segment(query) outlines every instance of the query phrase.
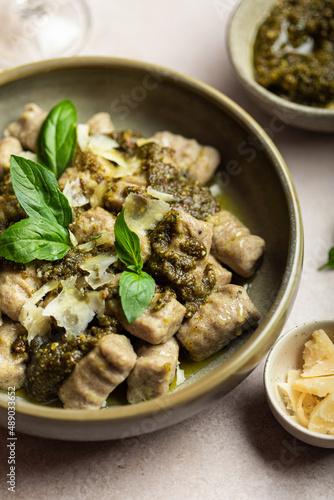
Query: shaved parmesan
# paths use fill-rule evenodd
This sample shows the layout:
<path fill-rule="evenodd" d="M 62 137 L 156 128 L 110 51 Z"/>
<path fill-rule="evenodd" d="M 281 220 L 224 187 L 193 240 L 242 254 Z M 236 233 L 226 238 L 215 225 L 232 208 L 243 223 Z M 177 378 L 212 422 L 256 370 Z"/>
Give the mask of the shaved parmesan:
<path fill-rule="evenodd" d="M 134 175 L 141 166 L 141 162 L 138 158 L 134 157 L 127 160 L 116 150 L 112 150 L 107 153 L 101 154 L 104 158 L 116 164 L 111 170 L 113 178 L 120 178 Z"/>
<path fill-rule="evenodd" d="M 104 178 L 104 180 L 98 184 L 94 191 L 94 192 L 89 201 L 92 208 L 101 207 L 103 207 L 103 198 L 105 194 L 107 191 L 107 182 Z"/>
<path fill-rule="evenodd" d="M 19 318 L 20 323 L 28 330 L 28 344 L 36 335 L 42 336 L 46 335 L 50 329 L 51 318 L 43 315 L 44 310 L 42 307 L 35 305 L 41 300 L 42 300 L 47 293 L 57 288 L 60 283 L 57 281 L 50 281 L 44 285 L 39 289 L 26 301 L 21 310 Z"/>
<path fill-rule="evenodd" d="M 160 199 L 166 202 L 170 202 L 175 201 L 175 198 L 170 194 L 161 192 L 154 189 L 150 186 L 148 186 L 146 192 L 151 196 L 155 198 Z"/>
<path fill-rule="evenodd" d="M 310 416 L 313 410 L 314 410 L 321 400 L 316 396 L 312 394 L 306 393 L 300 393 L 297 406 L 297 416 L 300 422 L 303 426 L 308 427 L 309 423 Z"/>
<path fill-rule="evenodd" d="M 97 155 L 103 156 L 104 153 L 107 153 L 115 148 L 119 148 L 119 144 L 113 139 L 106 135 L 102 134 L 94 134 L 90 135 L 90 128 L 89 124 L 77 124 L 77 141 L 80 148 L 83 152 L 90 151 Z"/>
<path fill-rule="evenodd" d="M 77 246 L 78 249 L 82 252 L 88 252 L 92 250 L 95 246 L 95 240 L 92 240 L 86 243 L 83 243 Z"/>
<path fill-rule="evenodd" d="M 317 330 L 312 334 L 312 339 L 305 343 L 303 354 L 304 363 L 302 377 L 309 377 L 329 375 L 334 375 L 334 344 L 323 330 Z"/>
<path fill-rule="evenodd" d="M 294 382 L 296 380 L 301 376 L 301 372 L 303 372 L 299 369 L 290 369 L 287 376 L 287 382 L 290 383 Z"/>
<path fill-rule="evenodd" d="M 95 242 L 95 246 L 97 247 L 106 244 L 113 244 L 113 237 L 111 233 L 104 232 L 99 237 L 94 240 Z"/>
<path fill-rule="evenodd" d="M 99 156 L 103 157 L 111 162 L 110 169 L 111 177 L 115 178 L 115 179 L 134 175 L 138 170 L 141 166 L 141 162 L 138 158 L 134 157 L 126 160 L 116 149 L 113 149 L 108 151 L 99 153 Z M 113 165 L 114 162 L 117 165 Z"/>
<path fill-rule="evenodd" d="M 112 178 L 120 178 L 133 175 L 141 166 L 141 161 L 137 158 L 131 158 L 126 160 L 120 152 L 115 148 L 119 148 L 119 145 L 116 141 L 105 135 L 99 134 L 89 135 L 89 124 L 79 124 L 77 127 L 77 141 L 82 151 L 89 151 L 110 161 L 116 164 L 116 166 L 111 165 Z"/>
<path fill-rule="evenodd" d="M 298 379 L 300 376 L 300 370 L 289 370 L 288 374 L 288 378 L 286 383 L 279 383 L 278 385 L 279 389 L 283 396 L 284 401 L 288 409 L 296 414 L 297 409 L 298 401 L 300 395 L 300 391 L 294 389 L 291 383 Z"/>
<path fill-rule="evenodd" d="M 71 233 L 73 232 L 69 230 L 69 232 L 70 240 L 72 244 L 74 247 L 78 246 L 78 241 L 74 234 L 75 233 Z"/>
<path fill-rule="evenodd" d="M 324 330 L 315 330 L 312 335 L 311 339 L 305 343 L 303 354 L 303 370 L 289 370 L 286 383 L 279 383 L 278 386 L 283 396 L 287 409 L 292 411 L 297 418 L 298 423 L 313 431 L 328 434 L 334 434 L 334 344 Z"/>
<path fill-rule="evenodd" d="M 89 150 L 98 155 L 99 155 L 103 156 L 103 154 L 113 150 L 114 148 L 118 148 L 119 144 L 113 139 L 105 135 L 99 134 L 95 134 L 90 136 L 89 135 L 88 148 Z"/>
<path fill-rule="evenodd" d="M 89 203 L 89 201 L 83 194 L 81 186 L 79 177 L 77 177 L 73 180 L 68 180 L 65 185 L 63 192 L 72 208 L 77 207 L 83 206 Z"/>
<path fill-rule="evenodd" d="M 306 377 L 302 378 L 302 377 L 293 382 L 292 385 L 293 389 L 302 392 L 307 392 L 320 397 L 324 397 L 328 394 L 334 391 L 334 378 L 333 374 L 328 376 L 324 376 L 307 378 Z"/>
<path fill-rule="evenodd" d="M 310 430 L 326 434 L 334 435 L 334 392 L 332 392 L 317 405 L 312 412 L 310 416 L 308 427 Z"/>
<path fill-rule="evenodd" d="M 106 271 L 110 265 L 114 263 L 117 259 L 117 255 L 113 252 L 106 252 L 98 255 L 87 260 L 79 265 L 82 270 L 86 271 L 90 274 L 84 278 L 87 282 L 94 290 L 99 287 L 103 285 L 111 282 L 114 276 L 114 273 L 107 273 Z"/>
<path fill-rule="evenodd" d="M 145 235 L 147 230 L 153 229 L 156 225 L 170 209 L 170 205 L 162 200 L 153 200 L 134 193 L 130 193 L 125 200 L 123 207 L 126 209 L 125 216 L 126 221 L 130 229 L 140 235 Z"/>
<path fill-rule="evenodd" d="M 128 164 L 122 155 L 117 150 L 113 149 L 109 150 L 99 154 L 102 156 L 110 161 L 111 161 L 117 164 L 117 165 L 126 169 L 128 168 Z"/>
<path fill-rule="evenodd" d="M 77 127 L 77 142 L 80 148 L 83 152 L 87 150 L 88 149 L 89 139 L 89 130 L 90 128 L 88 124 L 78 124 Z"/>
<path fill-rule="evenodd" d="M 74 287 L 76 279 L 71 278 L 62 281 L 63 289 L 61 293 L 47 305 L 42 314 L 47 317 L 53 317 L 56 321 L 58 326 L 66 328 L 66 336 L 68 339 L 75 338 L 84 332 L 96 314 L 100 315 L 104 313 L 105 303 L 102 292 L 92 291 L 83 292 Z"/>
<path fill-rule="evenodd" d="M 137 146 L 140 147 L 146 144 L 151 143 L 157 143 L 157 142 L 153 137 L 151 138 L 138 138 L 136 141 Z"/>

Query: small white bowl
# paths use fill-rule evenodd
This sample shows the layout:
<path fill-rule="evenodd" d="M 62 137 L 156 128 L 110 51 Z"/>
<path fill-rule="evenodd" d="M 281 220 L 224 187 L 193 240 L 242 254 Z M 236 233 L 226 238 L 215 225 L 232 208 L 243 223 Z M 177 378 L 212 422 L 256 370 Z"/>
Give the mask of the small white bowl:
<path fill-rule="evenodd" d="M 277 0 L 243 0 L 234 12 L 230 20 L 227 35 L 227 43 L 229 56 L 234 70 L 238 79 L 253 99 L 262 109 L 273 117 L 273 126 L 289 125 L 304 129 L 313 130 L 320 132 L 334 132 L 334 109 L 327 109 L 297 104 L 284 99 L 269 91 L 255 81 L 253 62 L 253 46 L 259 26 L 265 21 Z"/>
<path fill-rule="evenodd" d="M 268 403 L 272 413 L 285 430 L 300 440 L 308 444 L 324 448 L 334 448 L 334 435 L 327 435 L 311 431 L 295 421 L 289 413 L 284 402 L 277 384 L 286 382 L 287 373 L 291 369 L 301 369 L 303 364 L 302 355 L 305 343 L 311 338 L 314 331 L 320 329 L 324 330 L 333 342 L 334 340 L 334 319 L 332 320 L 323 320 L 308 322 L 300 325 L 294 328 L 279 338 L 271 349 L 268 355 L 264 370 L 264 382 Z"/>

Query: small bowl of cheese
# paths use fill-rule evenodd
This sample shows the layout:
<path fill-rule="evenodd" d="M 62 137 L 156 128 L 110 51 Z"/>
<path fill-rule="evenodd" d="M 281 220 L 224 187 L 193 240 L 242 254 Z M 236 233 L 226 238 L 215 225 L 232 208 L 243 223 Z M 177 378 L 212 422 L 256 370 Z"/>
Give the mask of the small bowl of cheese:
<path fill-rule="evenodd" d="M 305 323 L 294 328 L 279 338 L 272 348 L 268 355 L 264 371 L 264 381 L 268 403 L 273 414 L 286 431 L 305 443 L 315 446 L 326 448 L 334 448 L 334 320 L 319 320 Z"/>

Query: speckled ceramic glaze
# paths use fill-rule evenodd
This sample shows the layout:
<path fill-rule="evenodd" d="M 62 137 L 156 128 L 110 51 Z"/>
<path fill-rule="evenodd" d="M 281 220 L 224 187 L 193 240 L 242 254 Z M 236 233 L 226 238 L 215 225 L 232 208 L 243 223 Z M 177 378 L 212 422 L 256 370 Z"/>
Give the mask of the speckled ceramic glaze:
<path fill-rule="evenodd" d="M 97 111 L 109 111 L 117 129 L 129 127 L 136 128 L 147 136 L 158 130 L 167 130 L 195 138 L 202 143 L 214 145 L 222 155 L 222 164 L 218 175 L 227 197 L 232 201 L 253 233 L 261 235 L 266 241 L 267 246 L 264 260 L 249 289 L 249 295 L 263 314 L 257 330 L 240 336 L 211 363 L 197 372 L 166 397 L 134 405 L 120 406 L 97 411 L 73 411 L 32 404 L 22 400 L 17 401 L 16 430 L 38 436 L 70 440 L 102 440 L 124 438 L 153 431 L 181 421 L 201 411 L 212 402 L 228 393 L 250 373 L 264 357 L 280 333 L 294 300 L 302 265 L 303 235 L 300 211 L 297 198 L 288 170 L 275 146 L 257 123 L 233 102 L 216 90 L 195 80 L 166 69 L 134 61 L 105 58 L 75 58 L 39 63 L 11 70 L 0 75 L 0 129 L 19 116 L 25 104 L 34 101 L 48 110 L 63 98 L 70 98 L 77 108 L 80 123 Z M 2 393 L 0 401 L 1 424 L 7 426 L 7 397 Z"/>
<path fill-rule="evenodd" d="M 310 340 L 314 331 L 321 329 L 325 331 L 332 341 L 334 341 L 334 320 L 317 320 L 302 324 L 294 328 L 279 338 L 270 351 L 266 362 L 264 374 L 264 380 L 268 402 L 272 412 L 279 423 L 291 434 L 303 442 L 316 446 L 326 448 L 334 448 L 334 436 L 326 435 L 311 431 L 294 421 L 288 411 L 278 388 L 278 383 L 286 382 L 287 373 L 291 369 L 301 369 L 303 365 L 302 355 L 305 343 Z"/>
<path fill-rule="evenodd" d="M 263 87 L 256 82 L 254 77 L 253 56 L 253 48 L 256 35 L 259 27 L 267 17 L 277 0 L 244 0 L 237 8 L 231 17 L 227 34 L 227 43 L 229 55 L 236 75 L 249 94 L 262 109 L 274 117 L 279 117 L 282 123 L 304 129 L 312 130 L 320 132 L 334 132 L 334 109 L 325 109 L 307 106 L 294 103 L 281 98 Z"/>

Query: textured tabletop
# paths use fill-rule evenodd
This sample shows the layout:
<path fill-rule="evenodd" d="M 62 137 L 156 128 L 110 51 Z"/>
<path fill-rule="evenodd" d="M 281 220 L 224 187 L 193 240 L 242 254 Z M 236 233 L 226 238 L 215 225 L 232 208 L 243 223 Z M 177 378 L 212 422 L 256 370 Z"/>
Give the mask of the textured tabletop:
<path fill-rule="evenodd" d="M 263 361 L 246 380 L 224 398 L 199 415 L 172 427 L 128 440 L 97 443 L 58 442 L 19 434 L 16 447 L 17 470 L 15 499 L 113 499 L 138 500 L 145 499 L 176 500 L 217 499 L 240 500 L 253 499 L 294 500 L 315 498 L 319 500 L 333 498 L 334 484 L 334 451 L 311 447 L 298 441 L 283 430 L 273 417 L 266 402 L 263 383 Z M 317 267 L 327 260 L 327 252 L 334 242 L 334 136 L 302 131 L 288 127 L 275 131 L 271 130 L 269 117 L 258 110 L 235 79 L 228 60 L 225 39 L 228 18 L 238 2 L 234 0 L 89 0 L 93 24 L 90 39 L 80 55 L 99 55 L 124 57 L 152 62 L 200 79 L 226 94 L 247 110 L 270 134 L 288 165 L 299 197 L 305 229 L 305 250 L 304 269 L 296 301 L 282 333 L 301 322 L 323 318 L 333 318 L 334 270 L 317 271 Z M 6 483 L 8 452 L 6 445 L 6 430 L 0 428 L 0 498 L 10 498 Z"/>

